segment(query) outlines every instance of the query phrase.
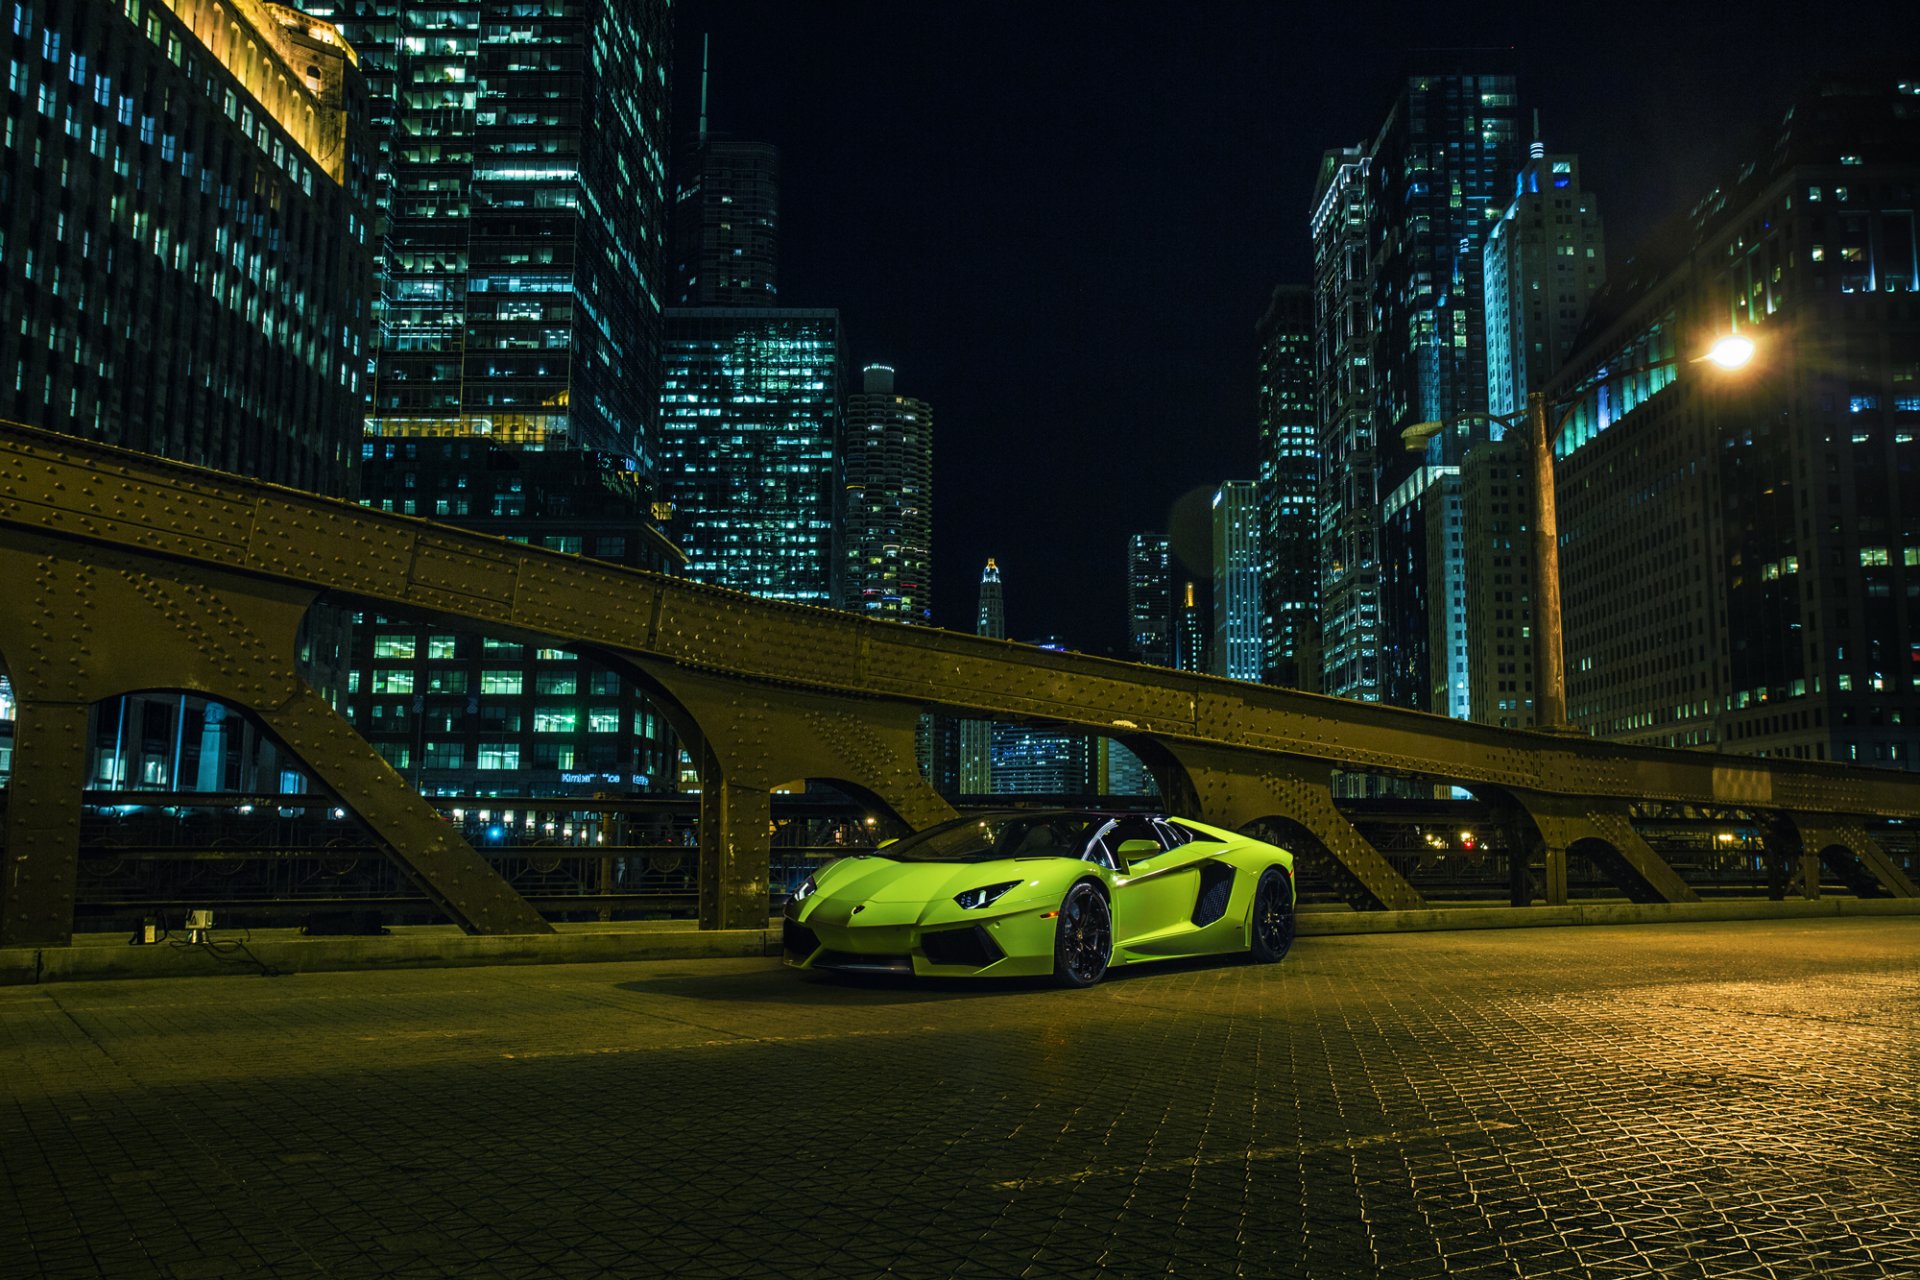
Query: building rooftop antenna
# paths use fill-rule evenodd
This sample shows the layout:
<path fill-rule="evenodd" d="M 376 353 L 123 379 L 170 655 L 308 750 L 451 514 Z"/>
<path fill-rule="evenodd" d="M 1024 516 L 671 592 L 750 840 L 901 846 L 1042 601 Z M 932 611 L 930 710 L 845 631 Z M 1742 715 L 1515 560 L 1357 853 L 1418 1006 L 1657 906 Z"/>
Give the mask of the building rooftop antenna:
<path fill-rule="evenodd" d="M 710 33 L 703 33 L 702 69 L 698 134 L 699 141 L 704 144 L 708 133 L 708 77 Z"/>

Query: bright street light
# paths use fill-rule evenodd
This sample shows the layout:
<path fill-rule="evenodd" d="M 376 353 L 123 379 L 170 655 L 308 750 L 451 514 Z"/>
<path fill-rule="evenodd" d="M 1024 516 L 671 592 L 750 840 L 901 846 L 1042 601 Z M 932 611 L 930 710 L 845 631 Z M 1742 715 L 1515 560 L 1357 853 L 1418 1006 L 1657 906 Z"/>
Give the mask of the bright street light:
<path fill-rule="evenodd" d="M 1726 373 L 1748 366 L 1757 348 L 1752 339 L 1739 335 L 1726 335 L 1716 341 L 1705 354 L 1691 359 L 1675 356 L 1634 367 L 1611 369 L 1575 387 L 1550 424 L 1546 394 L 1536 390 L 1528 396 L 1529 439 L 1533 476 L 1533 616 L 1532 625 L 1536 727 L 1552 731 L 1567 729 L 1565 672 L 1558 556 L 1557 508 L 1552 446 L 1586 393 L 1614 379 L 1687 363 L 1707 362 Z"/>
<path fill-rule="evenodd" d="M 1699 360 L 1710 362 L 1725 370 L 1737 370 L 1748 364 L 1755 354 L 1756 346 L 1752 339 L 1739 335 L 1729 335 L 1718 340 Z"/>

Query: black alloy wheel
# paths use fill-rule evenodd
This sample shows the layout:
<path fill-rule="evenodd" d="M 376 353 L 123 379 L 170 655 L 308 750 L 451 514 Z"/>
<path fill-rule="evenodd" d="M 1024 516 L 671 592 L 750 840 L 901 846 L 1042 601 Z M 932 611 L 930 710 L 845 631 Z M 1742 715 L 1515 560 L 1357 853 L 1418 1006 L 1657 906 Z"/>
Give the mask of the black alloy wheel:
<path fill-rule="evenodd" d="M 1273 866 L 1264 871 L 1256 886 L 1252 909 L 1249 954 L 1256 962 L 1271 963 L 1282 959 L 1291 947 L 1295 934 L 1295 918 L 1291 875 L 1281 867 Z"/>
<path fill-rule="evenodd" d="M 1112 953 L 1112 928 L 1110 907 L 1104 894 L 1091 882 L 1081 881 L 1070 888 L 1063 899 L 1057 922 L 1055 949 L 1055 979 L 1060 985 L 1077 988 L 1089 987 L 1099 982 L 1109 967 Z"/>

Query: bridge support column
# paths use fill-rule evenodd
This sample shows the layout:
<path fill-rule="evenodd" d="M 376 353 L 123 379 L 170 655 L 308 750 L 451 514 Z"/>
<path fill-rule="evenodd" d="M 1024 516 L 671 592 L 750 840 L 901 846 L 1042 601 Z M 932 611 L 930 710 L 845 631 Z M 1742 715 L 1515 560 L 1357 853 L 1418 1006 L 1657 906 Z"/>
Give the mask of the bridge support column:
<path fill-rule="evenodd" d="M 1805 897 L 1819 896 L 1823 865 L 1832 869 L 1860 897 L 1920 898 L 1920 890 L 1906 873 L 1867 832 L 1862 823 L 1839 815 L 1788 815 L 1799 838 L 1802 886 Z"/>
<path fill-rule="evenodd" d="M 20 700 L 15 721 L 13 766 L 7 810 L 3 873 L 0 877 L 0 947 L 64 946 L 70 943 L 75 901 L 89 703 Z"/>
<path fill-rule="evenodd" d="M 1263 819 L 1279 817 L 1307 829 L 1333 859 L 1350 903 L 1358 909 L 1407 910 L 1425 908 L 1425 899 L 1361 834 L 1334 804 L 1331 791 L 1331 766 L 1317 762 L 1235 752 L 1167 740 L 1160 744 L 1186 774 L 1184 789 L 1194 800 L 1199 820 L 1236 831 Z"/>
<path fill-rule="evenodd" d="M 702 929 L 765 928 L 769 917 L 771 804 L 768 791 L 721 780 L 712 785 L 704 785 L 700 798 L 699 895 L 699 924 Z"/>
<path fill-rule="evenodd" d="M 1568 899 L 1568 857 L 1571 850 L 1584 842 L 1593 842 L 1596 857 L 1628 897 L 1637 902 L 1696 902 L 1699 896 L 1632 826 L 1630 812 L 1626 803 L 1572 799 L 1516 790 L 1510 793 L 1525 810 L 1538 834 L 1545 870 L 1545 900 L 1548 905 L 1564 905 Z M 1516 888 L 1515 905 L 1526 905 Z"/>
<path fill-rule="evenodd" d="M 919 773 L 914 741 L 920 710 L 911 704 L 754 687 L 662 661 L 629 657 L 628 664 L 657 695 L 677 734 L 700 763 L 700 923 L 702 928 L 763 927 L 768 919 L 771 853 L 771 790 L 784 784 L 818 779 L 887 811 L 913 831 L 959 816 Z"/>

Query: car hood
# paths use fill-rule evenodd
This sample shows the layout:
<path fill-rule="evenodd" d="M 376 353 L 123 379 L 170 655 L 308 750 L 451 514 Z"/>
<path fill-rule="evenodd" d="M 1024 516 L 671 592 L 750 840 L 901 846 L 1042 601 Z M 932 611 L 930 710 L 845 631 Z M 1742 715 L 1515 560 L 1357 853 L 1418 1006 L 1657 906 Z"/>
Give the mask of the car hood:
<path fill-rule="evenodd" d="M 976 887 L 1038 877 L 1039 860 L 1018 862 L 1006 859 L 975 863 L 897 862 L 880 856 L 849 858 L 833 867 L 819 887 L 822 894 L 866 902 L 933 902 Z"/>

